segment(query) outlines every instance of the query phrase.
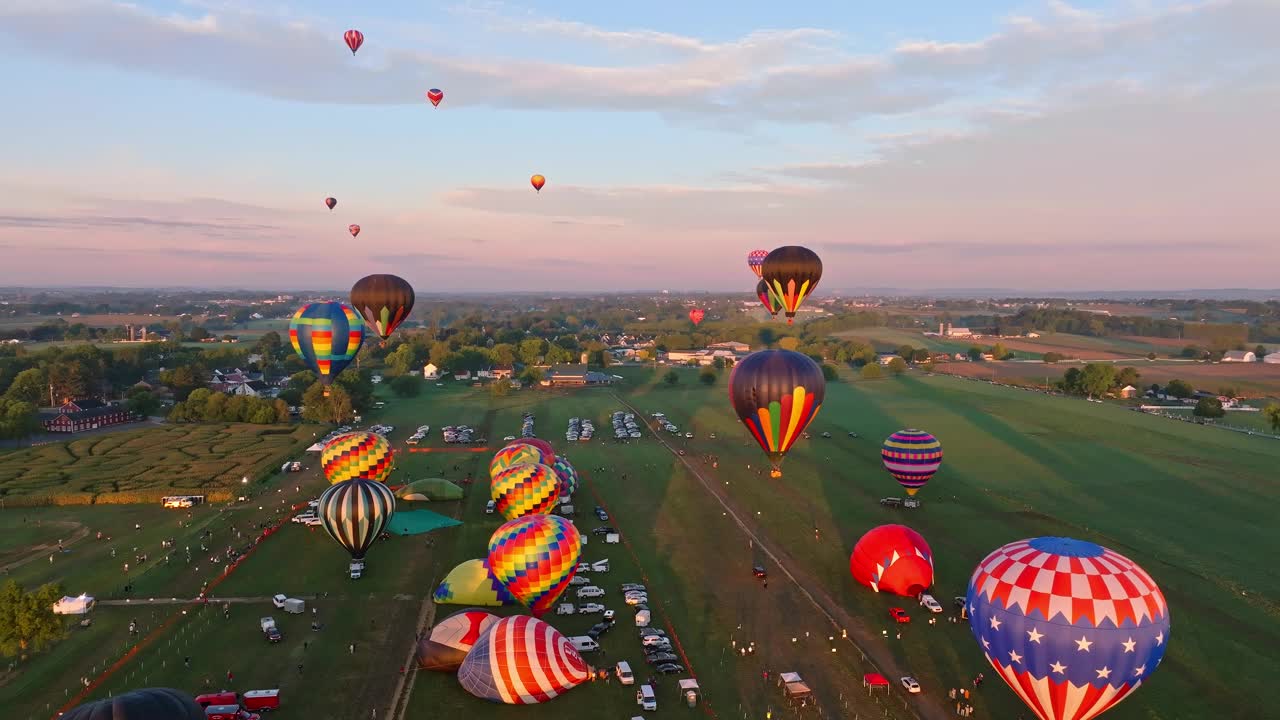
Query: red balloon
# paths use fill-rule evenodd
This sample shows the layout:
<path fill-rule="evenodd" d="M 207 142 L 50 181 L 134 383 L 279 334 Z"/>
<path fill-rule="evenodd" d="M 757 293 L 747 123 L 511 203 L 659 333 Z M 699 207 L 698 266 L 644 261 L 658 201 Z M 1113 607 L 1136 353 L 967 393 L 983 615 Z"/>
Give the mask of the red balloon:
<path fill-rule="evenodd" d="M 327 197 L 325 200 L 325 205 L 332 211 L 337 204 L 337 200 L 332 197 Z"/>
<path fill-rule="evenodd" d="M 689 311 L 689 318 L 696 326 L 703 320 L 705 313 L 702 309 L 694 308 Z"/>
<path fill-rule="evenodd" d="M 917 531 L 902 525 L 884 525 L 872 529 L 862 536 L 856 544 L 850 557 L 850 572 L 856 581 L 871 588 L 877 592 L 887 592 L 905 596 L 914 597 L 931 586 L 934 578 L 932 554 L 928 544 Z"/>
<path fill-rule="evenodd" d="M 361 230 L 360 226 L 356 224 L 351 224 L 348 229 L 353 238 L 357 237 Z"/>
<path fill-rule="evenodd" d="M 352 29 L 344 32 L 344 40 L 354 56 L 365 40 L 363 35 L 359 30 Z"/>
<path fill-rule="evenodd" d="M 426 94 L 427 99 L 437 108 L 444 97 L 443 91 L 433 88 L 428 90 Z"/>

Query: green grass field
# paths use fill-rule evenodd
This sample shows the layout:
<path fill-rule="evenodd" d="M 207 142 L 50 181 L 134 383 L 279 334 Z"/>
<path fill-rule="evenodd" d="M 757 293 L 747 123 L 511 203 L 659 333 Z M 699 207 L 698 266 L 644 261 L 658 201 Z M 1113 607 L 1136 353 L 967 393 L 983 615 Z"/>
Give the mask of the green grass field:
<path fill-rule="evenodd" d="M 1280 551 L 1271 529 L 1280 443 L 1147 416 L 1112 407 L 940 376 L 832 383 L 810 438 L 793 449 L 780 480 L 768 480 L 762 456 L 726 406 L 724 383 L 705 389 L 688 369 L 675 389 L 656 384 L 650 369 L 622 369 L 622 386 L 574 391 L 524 391 L 500 400 L 468 387 L 431 388 L 416 400 L 391 399 L 376 421 L 394 423 L 397 448 L 417 424 L 431 423 L 431 447 L 440 447 L 439 426 L 463 423 L 483 428 L 495 450 L 502 435 L 517 434 L 523 410 L 536 412 L 536 427 L 588 477 L 576 500 L 580 529 L 595 527 L 591 505 L 606 505 L 628 545 L 603 545 L 592 535 L 583 559 L 611 558 L 612 573 L 591 579 L 607 589 L 606 606 L 622 609 L 616 585 L 647 577 L 656 621 L 677 636 L 718 717 L 758 717 L 783 705 L 775 687 L 762 683 L 760 671 L 798 670 L 811 682 L 831 716 L 906 717 L 900 692 L 870 701 L 859 687 L 866 663 L 797 589 L 772 567 L 767 591 L 749 576 L 762 556 L 688 467 L 651 437 L 616 445 L 607 418 L 629 401 L 643 414 L 661 410 L 696 438 L 671 440 L 759 537 L 858 623 L 849 636 L 889 629 L 887 607 L 901 605 L 922 622 L 914 602 L 872 594 L 848 578 L 848 553 L 861 534 L 879 523 L 906 522 L 927 537 L 936 554 L 936 597 L 962 594 L 971 569 L 987 552 L 1006 542 L 1047 533 L 1092 539 L 1134 558 L 1160 583 L 1171 606 L 1174 626 L 1169 654 L 1159 673 L 1107 718 L 1245 717 L 1280 668 L 1272 648 L 1280 638 L 1280 579 L 1263 559 Z M 345 554 L 322 533 L 292 524 L 270 539 L 215 592 L 221 597 L 330 594 L 313 601 L 326 628 L 313 634 L 307 618 L 284 617 L 265 602 L 232 605 L 230 621 L 212 606 L 184 617 L 101 691 L 148 683 L 199 690 L 209 676 L 216 687 L 230 668 L 240 689 L 277 684 L 286 691 L 284 717 L 332 716 L 336 706 L 352 717 L 389 703 L 413 641 L 419 609 L 441 577 L 457 562 L 481 556 L 498 519 L 483 514 L 487 484 L 477 481 L 462 502 L 432 504 L 432 509 L 461 517 L 464 526 L 375 545 L 366 577 L 354 583 L 345 577 Z M 315 469 L 275 480 L 246 508 L 198 508 L 188 529 L 153 505 L 0 511 L 0 529 L 18 513 L 43 523 L 79 522 L 119 537 L 140 521 L 149 546 L 170 535 L 215 530 L 214 547 L 225 546 L 230 527 L 272 514 L 280 502 L 313 496 L 324 484 Z M 24 719 L 59 701 L 79 677 L 116 650 L 131 611 L 149 628 L 170 617 L 178 605 L 141 608 L 102 607 L 93 624 L 0 685 L 0 699 Z M 917 622 L 867 648 L 917 676 L 934 699 L 986 665 L 966 626 Z M 876 500 L 900 490 L 879 466 L 879 438 L 905 426 L 924 427 L 942 439 L 948 458 L 915 511 L 885 509 Z M 60 576 L 71 592 L 89 591 L 103 598 L 119 591 L 121 572 L 96 542 L 53 564 L 39 558 L 13 572 L 25 584 Z M 636 714 L 632 690 L 614 683 L 583 685 L 544 707 L 518 710 L 522 717 L 627 717 Z M 486 718 L 506 711 L 468 696 L 449 674 L 412 675 L 407 719 L 470 712 Z M 486 477 L 487 453 L 402 453 L 394 479 Z M 135 595 L 192 595 L 208 572 L 159 566 L 135 582 Z M 639 644 L 624 612 L 617 628 L 604 637 L 602 665 L 626 659 L 643 674 Z M 1024 709 L 1008 689 L 990 682 L 974 702 L 981 717 L 1012 718 Z M 593 418 L 598 439 L 568 447 L 562 434 L 570 416 Z M 271 647 L 261 640 L 256 618 L 270 612 L 284 626 L 285 642 Z M 596 618 L 546 616 L 566 634 L 582 633 Z M 660 706 L 674 705 L 674 679 L 659 684 Z M 754 656 L 734 656 L 732 644 L 755 641 Z M 27 531 L 27 542 L 47 541 L 48 533 Z M 15 554 L 19 540 L 0 546 L 0 552 Z M 439 605 L 436 617 L 461 608 Z"/>

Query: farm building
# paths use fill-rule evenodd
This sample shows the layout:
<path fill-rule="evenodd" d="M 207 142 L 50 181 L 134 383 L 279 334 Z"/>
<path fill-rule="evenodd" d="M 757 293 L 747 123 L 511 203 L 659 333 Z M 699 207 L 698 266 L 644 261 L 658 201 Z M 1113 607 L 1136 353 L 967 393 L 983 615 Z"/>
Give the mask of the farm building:
<path fill-rule="evenodd" d="M 423 378 L 429 380 L 435 380 L 440 378 L 440 372 L 438 367 L 432 363 L 427 363 L 424 367 L 422 373 Z"/>
<path fill-rule="evenodd" d="M 588 371 L 586 365 L 582 364 L 575 365 L 554 365 L 547 370 L 540 384 L 547 387 L 579 386 L 603 384 L 610 384 L 613 380 L 612 376 L 604 373 Z"/>
<path fill-rule="evenodd" d="M 1126 385 L 1126 386 L 1116 391 L 1117 397 L 1124 399 L 1131 399 L 1137 397 L 1138 389 L 1131 385 Z"/>
<path fill-rule="evenodd" d="M 96 400 L 82 399 L 69 401 L 59 407 L 54 415 L 46 419 L 42 423 L 46 431 L 71 433 L 139 421 L 139 417 L 125 408 Z"/>
<path fill-rule="evenodd" d="M 1251 351 L 1228 351 L 1223 355 L 1222 362 L 1243 362 L 1248 363 L 1253 362 L 1257 362 L 1257 358 L 1255 353 Z"/>

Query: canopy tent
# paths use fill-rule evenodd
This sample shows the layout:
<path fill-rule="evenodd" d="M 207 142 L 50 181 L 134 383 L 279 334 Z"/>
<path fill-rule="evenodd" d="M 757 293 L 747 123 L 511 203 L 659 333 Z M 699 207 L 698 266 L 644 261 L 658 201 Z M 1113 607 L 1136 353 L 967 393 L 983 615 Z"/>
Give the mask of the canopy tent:
<path fill-rule="evenodd" d="M 812 694 L 811 688 L 805 682 L 793 682 L 785 684 L 784 693 L 789 704 L 794 705 L 798 704 L 802 706 L 806 705 L 810 702 Z"/>
<path fill-rule="evenodd" d="M 882 689 L 888 694 L 890 686 L 889 681 L 882 675 L 878 673 L 869 673 L 864 675 L 863 680 L 863 686 L 867 688 L 869 695 L 873 689 Z"/>
<path fill-rule="evenodd" d="M 395 493 L 398 500 L 417 501 L 431 501 L 460 500 L 463 496 L 463 490 L 448 480 L 441 478 L 429 478 L 411 482 L 397 489 Z"/>
<path fill-rule="evenodd" d="M 421 534 L 446 527 L 461 525 L 461 521 L 427 510 L 414 510 L 412 511 L 398 511 L 393 514 L 387 525 L 387 530 L 400 536 Z"/>
<path fill-rule="evenodd" d="M 803 681 L 799 673 L 793 672 L 784 672 L 778 675 L 778 682 L 779 686 L 784 686 L 791 683 L 799 683 Z"/>
<path fill-rule="evenodd" d="M 77 597 L 65 596 L 55 602 L 52 608 L 53 612 L 60 615 L 87 614 L 93 609 L 95 602 L 94 598 L 83 593 L 82 595 Z"/>

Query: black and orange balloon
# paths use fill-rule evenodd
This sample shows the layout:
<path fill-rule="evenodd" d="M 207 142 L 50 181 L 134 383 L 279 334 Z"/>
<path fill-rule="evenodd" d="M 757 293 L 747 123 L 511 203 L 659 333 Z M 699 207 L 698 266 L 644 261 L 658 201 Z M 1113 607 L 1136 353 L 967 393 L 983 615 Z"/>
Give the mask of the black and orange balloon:
<path fill-rule="evenodd" d="M 823 265 L 818 255 L 812 251 L 802 246 L 784 246 L 771 251 L 762 264 L 762 277 L 782 305 L 790 325 L 793 321 L 797 310 L 804 300 L 816 287 L 822 276 Z"/>
<path fill-rule="evenodd" d="M 546 180 L 544 176 L 540 174 L 536 174 L 531 176 L 530 182 L 534 189 L 539 192 L 546 185 Z"/>
<path fill-rule="evenodd" d="M 408 316 L 412 310 L 415 300 L 415 294 L 411 285 L 402 278 L 391 274 L 374 274 L 361 278 L 352 288 L 350 294 L 351 305 L 375 331 L 384 342 Z"/>
<path fill-rule="evenodd" d="M 765 350 L 753 353 L 735 365 L 729 381 L 731 403 L 736 413 L 766 453 L 772 465 L 771 477 L 781 477 L 781 465 L 783 458 L 819 411 L 825 396 L 825 379 L 819 366 L 807 355 L 787 350 Z"/>
<path fill-rule="evenodd" d="M 205 712 L 188 693 L 169 688 L 146 688 L 131 691 L 78 706 L 61 715 L 61 720 L 206 720 Z"/>

